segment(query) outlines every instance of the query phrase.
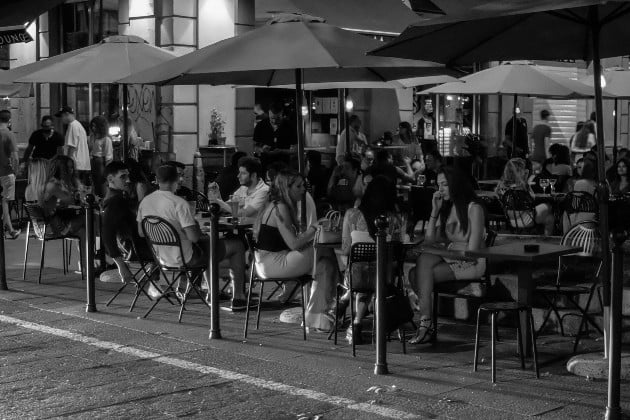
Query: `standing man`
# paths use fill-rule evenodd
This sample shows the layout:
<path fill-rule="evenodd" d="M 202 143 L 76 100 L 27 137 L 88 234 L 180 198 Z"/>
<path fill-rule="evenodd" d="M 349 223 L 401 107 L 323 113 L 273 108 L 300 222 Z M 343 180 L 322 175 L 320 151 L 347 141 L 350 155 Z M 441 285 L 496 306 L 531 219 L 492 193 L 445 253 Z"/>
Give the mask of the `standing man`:
<path fill-rule="evenodd" d="M 548 156 L 549 144 L 551 136 L 551 128 L 548 121 L 550 114 L 549 110 L 543 109 L 540 113 L 541 122 L 533 128 L 532 136 L 534 148 L 531 160 L 542 164 Z"/>
<path fill-rule="evenodd" d="M 64 153 L 75 161 L 75 167 L 77 171 L 79 179 L 83 185 L 87 186 L 91 185 L 91 171 L 90 156 L 87 139 L 87 135 L 85 130 L 80 122 L 76 120 L 74 110 L 68 106 L 64 106 L 54 115 L 58 118 L 61 118 L 63 123 L 68 125 L 65 136 Z"/>
<path fill-rule="evenodd" d="M 342 165 L 345 159 L 345 156 L 347 152 L 358 155 L 358 156 L 362 155 L 365 149 L 368 145 L 366 136 L 361 131 L 362 123 L 360 119 L 357 115 L 350 116 L 348 125 L 349 129 L 350 151 L 346 151 L 346 130 L 344 129 L 339 136 L 336 148 L 336 160 L 338 165 Z"/>
<path fill-rule="evenodd" d="M 253 138 L 256 146 L 262 147 L 264 151 L 279 149 L 289 150 L 292 146 L 297 144 L 297 140 L 296 127 L 290 123 L 285 116 L 282 104 L 273 104 L 269 112 L 269 118 L 262 119 L 255 127 Z"/>
<path fill-rule="evenodd" d="M 0 110 L 0 185 L 2 188 L 2 212 L 3 232 L 6 231 L 5 237 L 11 239 L 15 239 L 20 235 L 20 230 L 13 229 L 10 216 L 8 202 L 15 200 L 15 175 L 14 171 L 18 166 L 19 162 L 17 146 L 14 134 L 10 130 L 11 114 L 9 110 Z"/>
<path fill-rule="evenodd" d="M 28 146 L 24 154 L 24 161 L 27 162 L 29 158 L 36 159 L 44 159 L 48 160 L 57 154 L 59 148 L 64 147 L 64 139 L 61 134 L 54 130 L 52 116 L 46 115 L 42 117 L 40 129 L 33 132 L 29 139 Z"/>
<path fill-rule="evenodd" d="M 516 116 L 516 120 L 515 139 L 512 138 L 512 134 L 514 121 L 514 117 L 511 118 L 506 125 L 505 132 L 505 142 L 510 158 L 519 157 L 526 159 L 529 152 L 529 143 L 527 122 L 524 118 L 520 117 L 520 111 L 517 107 Z"/>

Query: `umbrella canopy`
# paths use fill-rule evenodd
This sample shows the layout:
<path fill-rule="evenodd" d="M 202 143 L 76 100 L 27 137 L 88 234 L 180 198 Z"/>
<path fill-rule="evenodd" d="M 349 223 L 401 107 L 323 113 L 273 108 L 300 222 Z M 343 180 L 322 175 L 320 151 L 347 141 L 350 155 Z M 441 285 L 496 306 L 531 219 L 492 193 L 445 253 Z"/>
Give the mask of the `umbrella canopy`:
<path fill-rule="evenodd" d="M 606 71 L 603 73 L 605 80 L 605 91 L 615 96 L 615 99 L 630 99 L 630 71 L 621 69 L 612 69 Z M 590 86 L 594 86 L 594 78 L 591 76 L 580 80 L 583 83 Z"/>
<path fill-rule="evenodd" d="M 283 85 L 295 85 L 295 69 L 303 69 L 303 83 L 354 82 L 377 82 L 429 75 L 443 75 L 446 71 L 443 66 L 432 62 L 368 56 L 364 53 L 383 44 L 377 40 L 323 23 L 321 19 L 302 15 L 287 15 L 278 17 L 262 27 L 235 37 L 223 40 L 119 81 L 125 83 L 238 85 L 272 86 Z"/>
<path fill-rule="evenodd" d="M 540 69 L 534 65 L 526 64 L 504 64 L 484 70 L 460 78 L 458 82 L 446 83 L 426 90 L 420 93 L 445 94 L 449 93 L 466 94 L 480 94 L 489 95 L 494 94 L 507 95 L 530 96 L 561 99 L 590 98 L 594 96 L 594 88 L 579 81 L 560 76 Z M 608 98 L 615 96 L 607 93 Z"/>
<path fill-rule="evenodd" d="M 607 41 L 599 43 L 600 57 L 611 57 L 624 55 L 630 51 L 626 43 L 620 40 L 630 39 L 630 27 L 627 23 L 630 18 L 630 3 L 626 1 L 609 1 L 603 5 L 595 7 L 590 6 L 493 17 L 471 20 L 459 20 L 448 17 L 418 23 L 406 29 L 398 38 L 373 52 L 374 55 L 432 60 L 449 65 L 467 64 L 497 60 L 516 60 L 520 59 L 539 60 L 575 59 L 590 60 L 594 59 L 593 48 L 591 41 L 591 28 L 595 26 L 600 28 L 599 38 Z"/>
<path fill-rule="evenodd" d="M 14 82 L 65 83 L 112 83 L 131 74 L 157 65 L 173 59 L 176 57 L 173 53 L 149 44 L 141 38 L 136 36 L 111 36 L 97 44 L 59 55 L 44 60 L 18 67 L 0 74 L 0 83 Z"/>
<path fill-rule="evenodd" d="M 340 82 L 306 83 L 302 86 L 306 90 L 335 89 L 406 89 L 418 86 L 440 84 L 452 82 L 456 83 L 460 83 L 457 78 L 447 75 L 439 75 L 437 76 L 430 76 L 410 78 L 379 82 L 380 81 L 366 82 Z M 294 85 L 279 85 L 273 87 L 282 88 L 293 88 Z"/>

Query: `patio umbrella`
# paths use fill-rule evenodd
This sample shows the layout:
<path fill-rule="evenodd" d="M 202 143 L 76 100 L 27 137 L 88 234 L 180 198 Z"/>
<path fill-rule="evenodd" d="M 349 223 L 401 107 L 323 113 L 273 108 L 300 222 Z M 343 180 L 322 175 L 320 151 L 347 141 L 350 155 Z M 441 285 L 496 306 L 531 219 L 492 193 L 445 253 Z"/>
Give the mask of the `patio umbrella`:
<path fill-rule="evenodd" d="M 527 64 L 513 64 L 507 63 L 502 65 L 483 70 L 460 78 L 458 82 L 447 83 L 425 90 L 421 94 L 453 94 L 508 95 L 513 96 L 513 121 L 516 121 L 517 96 L 530 96 L 560 99 L 593 98 L 593 88 L 583 83 L 542 70 L 533 65 Z M 516 124 L 512 123 L 512 139 L 515 138 Z M 606 92 L 607 97 L 614 96 Z"/>
<path fill-rule="evenodd" d="M 338 89 L 406 89 L 418 86 L 441 84 L 452 82 L 459 83 L 457 78 L 447 75 L 439 75 L 437 76 L 431 76 L 407 78 L 387 81 L 377 81 L 367 82 L 363 81 L 353 82 L 333 82 L 311 83 L 303 83 L 303 90 Z M 273 87 L 282 88 L 293 88 L 295 85 L 281 85 Z"/>
<path fill-rule="evenodd" d="M 597 129 L 598 174 L 601 181 L 599 191 L 604 195 L 600 201 L 600 221 L 603 249 L 609 250 L 608 204 L 606 199 L 608 192 L 605 182 L 605 157 L 601 76 L 601 58 L 620 56 L 630 52 L 630 48 L 625 41 L 630 38 L 630 1 L 599 1 L 592 5 L 583 7 L 567 8 L 551 3 L 548 10 L 472 20 L 460 20 L 446 19 L 407 28 L 397 39 L 372 53 L 380 55 L 433 60 L 450 65 L 498 60 L 531 59 L 549 60 L 564 59 L 580 59 L 593 62 Z M 621 334 L 622 279 L 614 275 L 612 285 L 608 285 L 609 261 L 605 257 L 604 262 L 606 304 L 611 301 L 611 318 L 609 384 L 608 418 L 621 418 L 620 400 L 619 381 Z"/>
<path fill-rule="evenodd" d="M 13 69 L 0 73 L 0 83 L 109 83 L 116 83 L 120 79 L 139 71 L 150 68 L 175 58 L 174 54 L 165 50 L 151 45 L 141 38 L 136 36 L 111 36 L 96 44 Z M 123 85 L 123 119 L 124 133 L 123 150 L 125 155 L 127 144 L 127 102 L 128 98 L 127 85 Z"/>
<path fill-rule="evenodd" d="M 443 66 L 431 62 L 366 56 L 365 52 L 383 44 L 377 40 L 326 24 L 320 18 L 304 15 L 288 14 L 278 16 L 262 27 L 235 37 L 223 40 L 163 64 L 121 80 L 122 83 L 144 83 L 182 85 L 190 84 L 266 86 L 292 85 L 296 87 L 296 104 L 299 111 L 303 100 L 302 83 L 359 82 L 377 82 L 429 75 L 443 75 L 446 71 Z M 304 151 L 301 113 L 297 111 L 298 143 L 298 155 L 303 157 Z M 302 172 L 303 161 L 300 157 L 299 168 Z"/>
<path fill-rule="evenodd" d="M 630 99 L 630 71 L 618 68 L 604 71 L 603 75 L 606 83 L 605 87 L 606 91 L 614 95 L 615 95 L 614 104 L 615 115 L 614 118 L 613 158 L 613 162 L 616 163 L 617 159 L 617 150 L 618 142 L 617 129 L 619 117 L 618 109 L 618 99 Z M 580 80 L 584 83 L 590 86 L 594 86 L 594 78 L 591 76 Z"/>

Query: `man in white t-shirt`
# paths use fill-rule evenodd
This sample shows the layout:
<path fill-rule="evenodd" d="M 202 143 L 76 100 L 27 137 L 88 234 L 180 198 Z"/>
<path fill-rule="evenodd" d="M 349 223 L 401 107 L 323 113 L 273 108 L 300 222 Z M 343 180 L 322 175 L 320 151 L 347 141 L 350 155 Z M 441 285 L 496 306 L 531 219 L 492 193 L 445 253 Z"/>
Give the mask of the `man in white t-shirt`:
<path fill-rule="evenodd" d="M 233 196 L 239 200 L 239 217 L 245 217 L 253 220 L 264 207 L 268 200 L 269 186 L 262 180 L 262 165 L 258 159 L 249 157 L 244 157 L 239 160 L 238 164 L 239 168 L 238 179 L 241 186 L 234 192 Z M 226 212 L 231 212 L 230 205 L 220 199 L 212 200 L 221 206 L 221 209 Z"/>
<path fill-rule="evenodd" d="M 141 223 L 144 217 L 151 216 L 158 216 L 168 221 L 178 233 L 180 238 L 182 251 L 170 246 L 157 246 L 155 251 L 161 263 L 170 266 L 178 267 L 183 265 L 183 258 L 188 266 L 202 266 L 207 267 L 210 253 L 209 240 L 208 236 L 202 233 L 199 225 L 195 219 L 193 211 L 187 201 L 175 195 L 175 191 L 179 188 L 179 177 L 176 167 L 165 165 L 157 169 L 156 176 L 159 186 L 158 190 L 148 195 L 141 201 L 138 209 L 137 218 L 139 234 L 143 235 Z M 233 292 L 231 308 L 234 312 L 246 309 L 244 289 L 245 267 L 245 248 L 241 241 L 228 239 L 219 241 L 220 246 L 217 252 L 218 260 L 229 259 L 230 270 L 233 286 Z M 208 280 L 208 274 L 206 270 L 206 280 Z"/>
<path fill-rule="evenodd" d="M 74 110 L 68 106 L 64 106 L 54 115 L 61 118 L 63 123 L 68 125 L 65 136 L 64 153 L 75 161 L 75 165 L 80 181 L 85 185 L 91 185 L 91 173 L 90 154 L 87 139 L 86 131 L 80 122 L 76 120 Z"/>

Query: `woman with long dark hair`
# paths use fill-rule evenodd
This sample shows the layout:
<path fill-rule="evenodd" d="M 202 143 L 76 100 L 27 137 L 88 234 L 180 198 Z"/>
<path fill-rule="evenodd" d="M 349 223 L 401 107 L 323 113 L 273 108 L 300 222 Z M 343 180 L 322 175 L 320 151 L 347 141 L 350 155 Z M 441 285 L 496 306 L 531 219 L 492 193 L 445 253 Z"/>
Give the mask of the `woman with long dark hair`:
<path fill-rule="evenodd" d="M 617 161 L 616 167 L 616 171 L 615 176 L 611 185 L 611 193 L 616 194 L 624 194 L 629 192 L 630 190 L 629 175 L 628 171 L 630 168 L 630 160 L 623 158 Z"/>
<path fill-rule="evenodd" d="M 349 256 L 352 244 L 360 242 L 374 242 L 377 229 L 375 222 L 379 216 L 386 215 L 388 222 L 388 234 L 394 236 L 402 231 L 402 225 L 396 203 L 396 189 L 392 188 L 391 181 L 386 177 L 381 175 L 373 178 L 366 187 L 359 206 L 348 210 L 344 217 L 342 233 L 342 255 Z M 355 337 L 352 326 L 348 329 L 346 336 L 348 341 L 355 340 L 356 345 L 361 342 L 361 320 L 366 315 L 370 294 L 357 293 L 356 300 L 356 313 L 353 322 Z M 375 275 L 373 268 L 365 264 L 353 264 L 352 273 L 346 273 L 346 282 L 349 282 L 351 276 L 354 285 L 361 284 L 374 288 Z M 340 312 L 344 312 L 351 297 L 347 294 L 341 298 Z"/>
<path fill-rule="evenodd" d="M 479 202 L 469 177 L 454 167 L 444 167 L 437 175 L 438 190 L 433 195 L 432 210 L 424 241 L 425 244 L 447 242 L 448 249 L 456 251 L 473 251 L 485 247 L 485 219 L 484 208 Z M 434 283 L 446 281 L 479 279 L 484 273 L 486 264 L 485 259 L 451 259 L 425 252 L 418 257 L 415 273 L 415 287 L 419 298 L 420 324 L 415 336 L 409 342 L 415 344 L 430 342 L 434 333 L 432 319 L 432 295 Z"/>

